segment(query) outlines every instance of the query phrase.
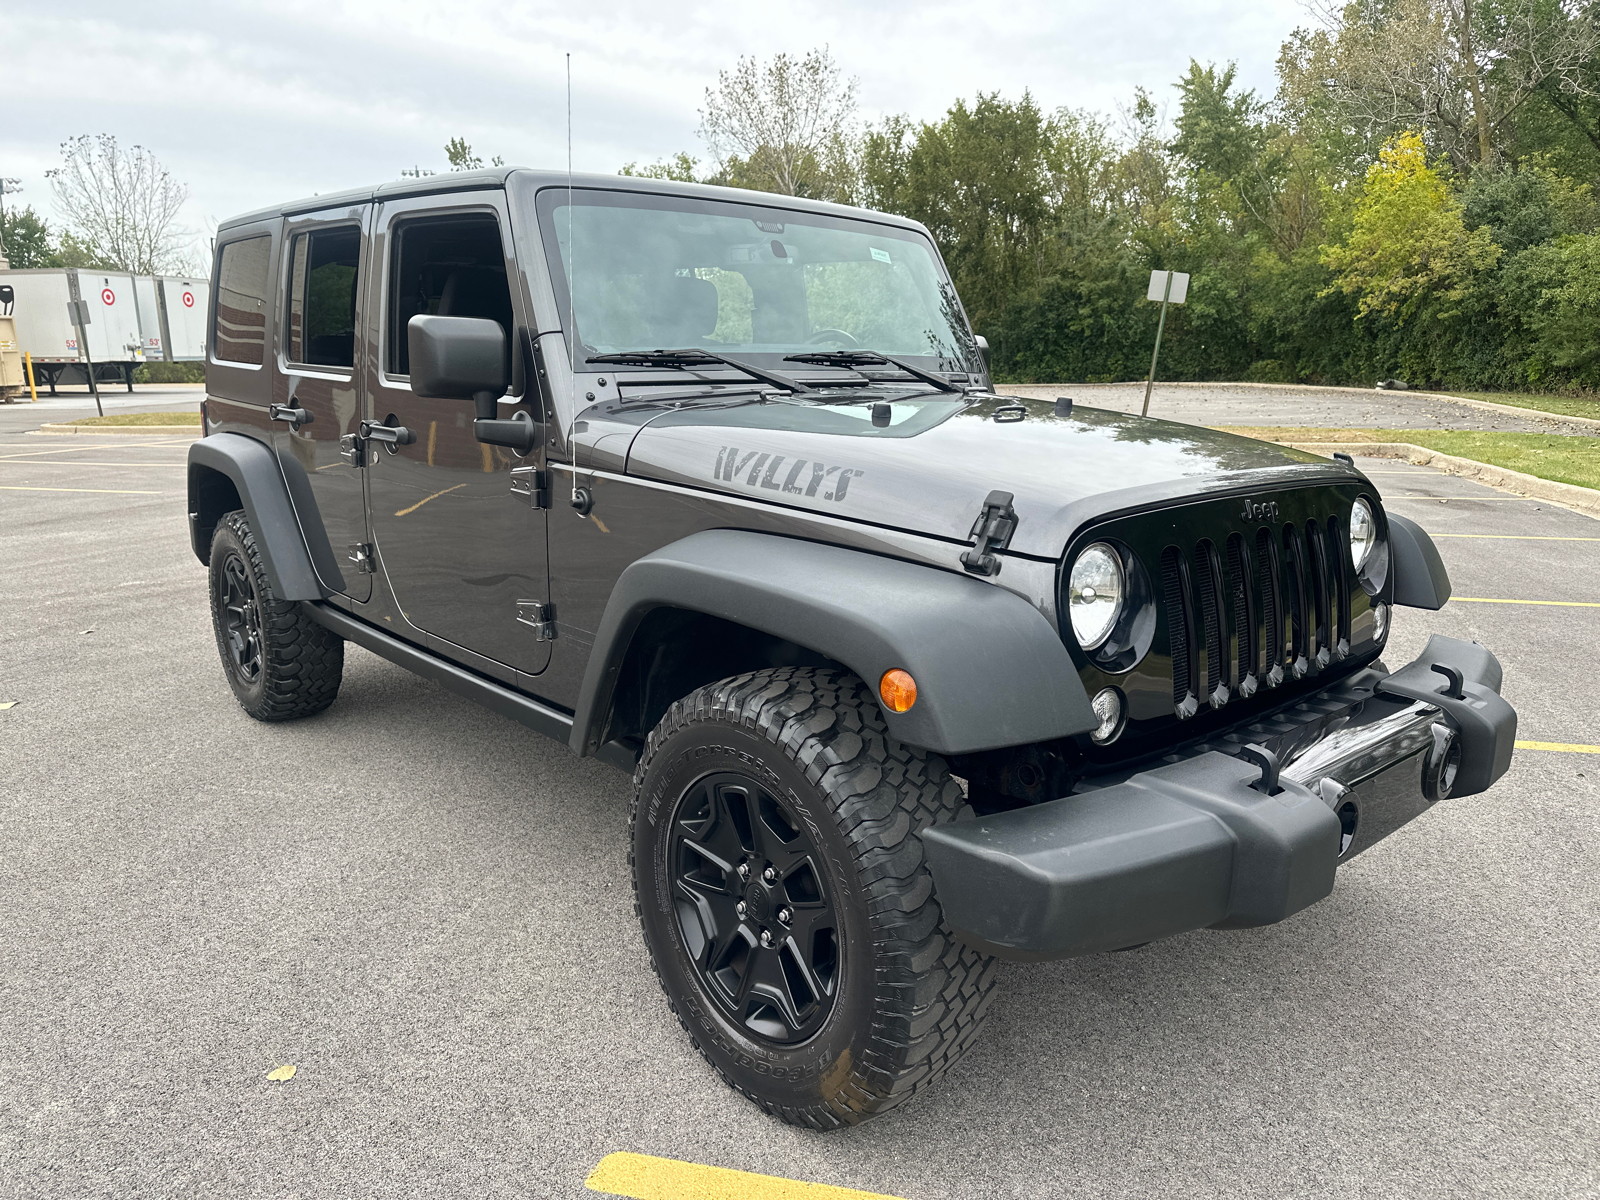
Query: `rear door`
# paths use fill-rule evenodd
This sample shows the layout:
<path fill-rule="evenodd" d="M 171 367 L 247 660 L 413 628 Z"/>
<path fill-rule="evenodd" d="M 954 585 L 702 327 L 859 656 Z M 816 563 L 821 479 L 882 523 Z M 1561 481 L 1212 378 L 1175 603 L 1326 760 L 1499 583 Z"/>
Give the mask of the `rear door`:
<path fill-rule="evenodd" d="M 313 560 L 325 585 L 360 602 L 371 598 L 372 568 L 365 505 L 363 456 L 353 448 L 364 413 L 364 374 L 356 352 L 366 278 L 370 268 L 369 225 L 371 205 L 358 205 L 286 219 L 279 296 L 280 329 L 273 399 L 277 412 L 275 443 L 303 529 L 313 542 Z M 309 423 L 281 419 L 295 409 L 310 415 Z"/>
<path fill-rule="evenodd" d="M 499 417 L 542 420 L 537 391 L 520 363 L 522 332 L 528 325 L 502 191 L 485 191 L 387 202 L 374 215 L 374 243 L 384 264 L 381 288 L 374 271 L 374 316 L 381 316 L 378 366 L 371 381 L 372 420 L 410 429 L 414 443 L 368 450 L 373 537 L 381 564 L 405 620 L 443 642 L 438 648 L 469 665 L 515 681 L 504 669 L 537 675 L 548 663 L 554 623 L 547 613 L 546 510 L 539 505 L 545 441 L 527 458 L 476 441 L 471 402 L 419 398 L 410 389 L 406 328 L 410 317 L 421 313 L 496 319 L 506 332 L 513 385 L 499 403 Z"/>

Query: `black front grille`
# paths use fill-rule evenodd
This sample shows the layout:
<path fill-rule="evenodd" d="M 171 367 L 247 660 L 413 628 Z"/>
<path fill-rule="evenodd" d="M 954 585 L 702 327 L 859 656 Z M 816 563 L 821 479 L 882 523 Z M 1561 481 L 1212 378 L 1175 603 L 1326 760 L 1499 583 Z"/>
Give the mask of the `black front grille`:
<path fill-rule="evenodd" d="M 1175 709 L 1180 718 L 1193 715 L 1203 705 L 1219 709 L 1232 700 L 1314 674 L 1345 658 L 1349 652 L 1352 577 L 1345 567 L 1343 527 L 1336 516 L 1259 527 L 1252 536 L 1231 533 L 1221 554 L 1215 541 L 1204 537 L 1189 547 L 1169 545 L 1160 556 Z"/>

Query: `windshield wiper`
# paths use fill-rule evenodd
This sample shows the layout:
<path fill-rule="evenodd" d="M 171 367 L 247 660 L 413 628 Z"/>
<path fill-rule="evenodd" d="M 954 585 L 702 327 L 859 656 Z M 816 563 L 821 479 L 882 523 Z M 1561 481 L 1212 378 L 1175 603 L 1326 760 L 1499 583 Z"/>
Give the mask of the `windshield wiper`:
<path fill-rule="evenodd" d="M 948 393 L 964 394 L 965 389 L 940 376 L 899 359 L 872 350 L 855 349 L 810 352 L 785 356 L 784 362 L 798 362 L 814 365 L 853 368 L 865 365 L 891 365 L 919 380 Z"/>
<path fill-rule="evenodd" d="M 683 369 L 714 364 L 723 364 L 744 372 L 751 377 L 795 393 L 812 393 L 817 390 L 785 375 L 699 348 L 689 348 L 678 350 L 650 350 L 628 351 L 590 356 L 586 361 L 590 363 Z"/>

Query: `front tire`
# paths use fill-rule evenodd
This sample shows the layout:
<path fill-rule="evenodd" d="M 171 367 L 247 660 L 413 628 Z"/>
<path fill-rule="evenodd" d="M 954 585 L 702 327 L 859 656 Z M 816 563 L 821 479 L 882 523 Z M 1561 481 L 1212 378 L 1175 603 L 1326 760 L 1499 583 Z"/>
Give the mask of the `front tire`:
<path fill-rule="evenodd" d="M 218 649 L 231 690 L 246 713 L 260 721 L 281 721 L 313 715 L 326 709 L 336 697 L 342 680 L 343 640 L 305 614 L 298 603 L 276 599 L 263 567 L 255 536 L 243 511 L 234 511 L 220 518 L 213 536 L 209 572 L 211 610 Z"/>
<path fill-rule="evenodd" d="M 959 944 L 944 923 L 918 837 L 921 829 L 956 818 L 966 801 L 943 760 L 890 739 L 882 713 L 857 677 L 837 670 L 781 668 L 734 677 L 701 689 L 673 705 L 651 735 L 637 772 L 630 832 L 636 908 L 658 978 L 692 1043 L 733 1088 L 787 1123 L 825 1129 L 854 1124 L 901 1103 L 941 1077 L 973 1044 L 993 993 L 996 961 Z"/>

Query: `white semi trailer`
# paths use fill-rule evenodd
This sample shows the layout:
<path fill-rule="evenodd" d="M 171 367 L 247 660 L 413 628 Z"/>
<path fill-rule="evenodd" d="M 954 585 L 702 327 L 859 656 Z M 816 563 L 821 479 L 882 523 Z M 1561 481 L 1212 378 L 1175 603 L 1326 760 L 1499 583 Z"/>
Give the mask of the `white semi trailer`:
<path fill-rule="evenodd" d="M 31 356 L 36 376 L 54 394 L 58 381 L 86 381 L 86 360 L 93 363 L 97 380 L 121 380 L 131 392 L 133 369 L 150 361 L 195 361 L 203 359 L 207 284 L 179 278 L 138 277 L 125 273 L 67 268 L 0 270 L 0 284 L 9 285 L 14 294 L 12 311 L 21 348 Z M 90 320 L 83 330 L 84 346 L 69 310 L 70 301 L 86 301 Z"/>
<path fill-rule="evenodd" d="M 162 328 L 163 350 L 166 361 L 205 361 L 205 340 L 209 302 L 209 281 L 203 278 L 162 276 L 155 279 L 160 299 L 159 308 L 163 321 Z"/>

